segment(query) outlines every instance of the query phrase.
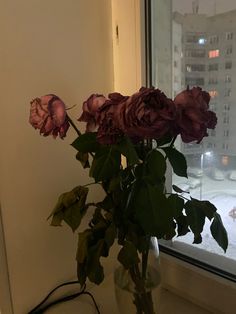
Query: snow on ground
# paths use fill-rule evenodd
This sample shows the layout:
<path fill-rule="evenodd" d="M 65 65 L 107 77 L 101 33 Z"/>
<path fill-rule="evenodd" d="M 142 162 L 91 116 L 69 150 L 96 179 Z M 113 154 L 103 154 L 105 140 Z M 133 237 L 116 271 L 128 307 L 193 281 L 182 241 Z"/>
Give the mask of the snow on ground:
<path fill-rule="evenodd" d="M 216 254 L 222 256 L 222 259 L 227 258 L 229 265 L 227 270 L 236 274 L 236 218 L 231 217 L 229 213 L 236 205 L 236 181 L 229 181 L 226 176 L 225 179 L 221 181 L 214 180 L 204 175 L 202 178 L 198 178 L 201 182 L 201 186 L 190 190 L 190 195 L 195 198 L 200 199 L 200 195 L 202 195 L 202 200 L 208 200 L 214 204 L 218 210 L 217 212 L 220 214 L 224 225 L 228 233 L 229 245 L 226 253 L 221 249 L 211 235 L 210 228 L 210 223 L 208 219 L 206 219 L 206 223 L 202 235 L 204 241 L 200 244 L 192 244 L 193 240 L 193 235 L 189 233 L 183 237 L 181 237 L 174 239 L 173 247 L 177 247 L 186 253 L 190 253 L 193 247 L 200 249 L 200 258 L 205 261 L 210 261 L 209 254 L 203 254 L 204 251 Z M 186 179 L 178 178 L 174 176 L 173 179 L 173 184 L 181 184 L 186 183 Z M 221 263 L 217 264 L 218 260 L 214 258 L 213 262 L 215 266 L 221 267 Z M 232 268 L 232 263 L 234 264 Z"/>

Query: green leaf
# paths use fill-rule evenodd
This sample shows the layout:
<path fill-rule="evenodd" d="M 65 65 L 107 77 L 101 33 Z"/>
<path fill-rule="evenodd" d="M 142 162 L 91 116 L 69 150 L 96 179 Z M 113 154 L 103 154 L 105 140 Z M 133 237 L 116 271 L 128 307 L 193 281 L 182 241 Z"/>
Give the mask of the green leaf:
<path fill-rule="evenodd" d="M 158 179 L 162 179 L 165 175 L 166 171 L 166 162 L 164 157 L 160 152 L 156 150 L 152 150 L 148 156 L 147 157 L 146 165 L 148 173 L 152 175 L 151 176 Z"/>
<path fill-rule="evenodd" d="M 162 148 L 166 154 L 167 157 L 172 167 L 175 174 L 182 177 L 188 177 L 187 174 L 187 163 L 184 155 L 174 148 L 170 147 L 165 147 L 167 148 Z"/>
<path fill-rule="evenodd" d="M 88 256 L 88 243 L 91 238 L 92 234 L 91 230 L 88 229 L 81 233 L 79 233 L 79 238 L 77 252 L 76 258 L 78 263 L 83 264 L 86 259 Z"/>
<path fill-rule="evenodd" d="M 182 214 L 184 207 L 184 200 L 176 194 L 171 194 L 168 198 L 168 202 L 172 210 L 172 216 L 175 218 L 182 215 Z"/>
<path fill-rule="evenodd" d="M 87 265 L 88 273 L 88 277 L 90 281 L 96 283 L 96 284 L 100 284 L 103 281 L 104 277 L 104 273 L 103 268 L 100 262 L 100 257 L 102 256 L 104 248 L 104 239 L 100 239 L 97 243 L 89 248 L 89 257 Z"/>
<path fill-rule="evenodd" d="M 156 236 L 160 238 L 164 237 L 167 234 L 171 234 L 173 230 L 173 222 L 171 210 L 167 200 L 163 192 L 163 186 L 152 185 L 143 181 L 139 181 L 134 184 L 134 188 L 132 194 L 132 201 L 130 202 L 130 206 L 133 207 L 134 215 L 137 221 L 143 229 L 147 235 Z"/>
<path fill-rule="evenodd" d="M 86 210 L 86 206 L 85 204 L 88 192 L 88 187 L 78 186 L 72 190 L 61 195 L 60 196 L 56 205 L 52 212 L 48 218 L 52 217 L 51 226 L 61 226 L 61 222 L 64 220 L 71 228 L 73 232 L 79 227 L 82 218 Z"/>
<path fill-rule="evenodd" d="M 128 165 L 133 165 L 138 163 L 139 162 L 139 158 L 134 146 L 130 140 L 127 136 L 124 136 L 121 141 L 117 144 L 115 146 L 116 149 L 123 155 L 127 158 L 127 161 Z"/>
<path fill-rule="evenodd" d="M 89 158 L 88 153 L 77 152 L 76 157 L 76 159 L 80 161 L 83 167 L 84 168 L 88 168 L 90 167 L 89 162 Z"/>
<path fill-rule="evenodd" d="M 113 244 L 117 234 L 117 232 L 116 228 L 114 224 L 110 224 L 110 226 L 106 229 L 105 234 L 104 240 L 107 245 L 109 249 Z"/>
<path fill-rule="evenodd" d="M 228 239 L 227 232 L 223 225 L 223 223 L 219 214 L 215 212 L 214 217 L 214 218 L 211 224 L 210 229 L 213 237 L 222 249 L 226 252 L 228 245 Z"/>
<path fill-rule="evenodd" d="M 96 137 L 97 135 L 97 133 L 91 132 L 87 132 L 87 133 L 80 135 L 71 145 L 77 150 L 83 153 L 91 152 L 95 152 L 99 149 L 100 145 L 97 141 Z"/>
<path fill-rule="evenodd" d="M 180 194 L 185 193 L 190 193 L 187 191 L 185 191 L 178 187 L 179 186 L 173 185 L 172 186 L 173 190 L 178 193 L 182 193 Z"/>
<path fill-rule="evenodd" d="M 191 199 L 194 205 L 202 210 L 207 218 L 211 221 L 214 216 L 214 215 L 217 210 L 217 209 L 211 202 L 207 201 L 202 201 L 192 198 Z"/>
<path fill-rule="evenodd" d="M 201 235 L 201 231 L 202 233 L 205 222 L 205 215 L 201 208 L 197 206 L 196 207 L 196 202 L 192 201 L 194 200 L 190 200 L 186 202 L 184 206 L 185 208 L 188 223 L 191 229 L 194 234 L 194 242 L 192 243 L 200 243 Z"/>
<path fill-rule="evenodd" d="M 118 258 L 119 262 L 123 265 L 125 269 L 128 269 L 135 265 L 139 263 L 140 260 L 139 259 L 136 247 L 134 246 L 132 242 L 126 241 L 125 241 L 123 246 L 120 251 L 118 255 Z"/>
<path fill-rule="evenodd" d="M 111 178 L 112 177 L 117 173 L 119 172 L 120 168 L 121 160 L 120 153 L 113 148 L 111 147 L 104 147 L 98 151 L 95 156 L 93 160 L 92 165 L 90 169 L 90 176 L 94 178 L 96 182 L 100 181 L 104 181 Z"/>
<path fill-rule="evenodd" d="M 166 135 L 160 139 L 155 140 L 156 142 L 157 147 L 163 146 L 164 145 L 170 143 L 173 138 L 171 135 Z"/>
<path fill-rule="evenodd" d="M 176 219 L 177 227 L 177 232 L 178 236 L 182 236 L 186 234 L 190 231 L 188 227 L 188 223 L 187 218 L 186 216 L 182 214 L 182 215 L 179 216 L 174 219 Z"/>

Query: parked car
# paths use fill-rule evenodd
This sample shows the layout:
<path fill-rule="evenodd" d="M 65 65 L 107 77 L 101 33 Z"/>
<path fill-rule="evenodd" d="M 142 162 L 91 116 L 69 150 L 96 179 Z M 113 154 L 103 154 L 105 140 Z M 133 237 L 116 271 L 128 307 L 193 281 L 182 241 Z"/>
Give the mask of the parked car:
<path fill-rule="evenodd" d="M 193 189 L 200 186 L 201 185 L 201 181 L 199 179 L 195 179 L 189 178 L 188 183 L 190 188 Z"/>
<path fill-rule="evenodd" d="M 236 181 L 236 170 L 232 170 L 229 174 L 229 179 L 231 180 Z"/>
<path fill-rule="evenodd" d="M 225 177 L 224 176 L 223 172 L 220 170 L 215 168 L 211 170 L 210 175 L 214 180 L 220 181 L 224 180 Z"/>
<path fill-rule="evenodd" d="M 203 170 L 199 168 L 195 167 L 189 167 L 188 166 L 187 171 L 188 176 L 198 177 L 202 177 L 203 175 Z"/>

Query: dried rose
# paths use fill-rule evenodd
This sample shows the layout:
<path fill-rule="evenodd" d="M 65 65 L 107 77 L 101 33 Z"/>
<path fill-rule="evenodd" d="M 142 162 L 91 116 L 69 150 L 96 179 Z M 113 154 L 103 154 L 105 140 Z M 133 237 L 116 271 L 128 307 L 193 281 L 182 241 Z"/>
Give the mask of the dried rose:
<path fill-rule="evenodd" d="M 176 106 L 178 115 L 176 121 L 177 132 L 180 133 L 182 140 L 187 143 L 194 141 L 200 142 L 206 136 L 208 136 L 207 132 L 207 128 L 214 129 L 217 123 L 217 119 L 215 113 L 209 110 L 210 95 L 199 87 L 193 87 L 192 89 L 188 89 L 180 93 L 175 97 L 174 102 Z"/>
<path fill-rule="evenodd" d="M 78 120 L 79 121 L 83 122 L 87 122 L 86 131 L 86 132 L 90 132 L 95 131 L 98 125 L 97 118 L 98 120 L 98 111 L 101 106 L 105 103 L 106 99 L 103 95 L 96 94 L 92 94 L 83 104 L 83 110 L 82 114 Z"/>
<path fill-rule="evenodd" d="M 124 101 L 128 99 L 128 97 L 124 96 L 119 93 L 112 93 L 108 95 L 109 99 L 104 103 L 102 107 L 99 108 L 97 121 L 98 121 L 99 126 L 98 130 L 97 139 L 101 144 L 114 144 L 117 142 L 118 138 L 122 136 L 123 134 L 122 130 L 120 128 L 119 121 L 117 120 L 119 109 L 122 105 Z"/>
<path fill-rule="evenodd" d="M 142 87 L 139 91 L 131 96 L 119 105 L 114 117 L 117 121 L 120 129 L 131 138 L 136 139 L 158 139 L 169 133 L 173 135 L 173 124 L 176 114 L 176 109 L 172 100 L 166 97 L 167 96 L 158 89 Z"/>
<path fill-rule="evenodd" d="M 31 105 L 29 122 L 35 129 L 39 129 L 41 134 L 45 136 L 52 135 L 55 139 L 59 135 L 62 140 L 66 135 L 66 133 L 69 127 L 69 124 L 67 116 L 64 102 L 57 96 L 52 94 L 50 94 L 35 99 L 31 101 Z"/>

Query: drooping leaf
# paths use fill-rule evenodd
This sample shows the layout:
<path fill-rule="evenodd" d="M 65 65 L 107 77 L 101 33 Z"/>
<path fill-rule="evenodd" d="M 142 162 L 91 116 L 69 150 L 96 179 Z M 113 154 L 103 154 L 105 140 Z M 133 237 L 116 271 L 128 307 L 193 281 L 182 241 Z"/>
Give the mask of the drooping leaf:
<path fill-rule="evenodd" d="M 89 162 L 89 158 L 88 153 L 77 152 L 76 157 L 76 159 L 80 161 L 83 167 L 84 168 L 88 168 L 90 167 Z"/>
<path fill-rule="evenodd" d="M 217 210 L 216 208 L 211 202 L 204 200 L 203 201 L 192 198 L 191 199 L 191 200 L 194 205 L 202 210 L 207 218 L 211 221 L 214 216 L 214 215 Z"/>
<path fill-rule="evenodd" d="M 89 240 L 91 239 L 92 235 L 92 234 L 91 230 L 88 229 L 80 233 L 79 234 L 79 238 L 77 252 L 76 258 L 78 263 L 83 264 L 86 259 L 88 255 L 88 250 Z"/>
<path fill-rule="evenodd" d="M 139 263 L 139 259 L 136 247 L 134 246 L 132 242 L 126 241 L 125 241 L 123 246 L 120 251 L 118 255 L 118 259 L 120 263 L 124 266 L 125 269 L 128 269 L 135 265 Z"/>
<path fill-rule="evenodd" d="M 175 174 L 182 177 L 188 177 L 187 174 L 187 163 L 184 155 L 174 148 L 172 147 L 164 147 L 166 148 L 162 148 L 166 154 L 167 157 L 172 167 Z"/>
<path fill-rule="evenodd" d="M 166 171 L 166 162 L 164 157 L 160 152 L 156 150 L 152 150 L 150 154 L 147 156 L 146 165 L 148 173 L 154 178 L 158 179 L 162 179 L 165 175 Z"/>
<path fill-rule="evenodd" d="M 97 141 L 96 137 L 97 135 L 97 133 L 93 132 L 88 132 L 81 135 L 71 144 L 74 148 L 80 152 L 84 153 L 91 152 L 95 152 L 99 149 L 100 145 Z"/>
<path fill-rule="evenodd" d="M 114 224 L 110 224 L 110 226 L 106 229 L 105 233 L 105 237 L 104 238 L 105 242 L 109 249 L 113 244 L 117 234 L 117 230 Z"/>
<path fill-rule="evenodd" d="M 227 232 L 223 225 L 222 220 L 219 214 L 218 213 L 214 213 L 214 217 L 210 227 L 211 232 L 213 237 L 217 242 L 222 249 L 226 252 L 226 250 L 228 246 L 228 239 Z"/>
<path fill-rule="evenodd" d="M 112 147 L 104 147 L 101 149 L 96 153 L 92 163 L 92 165 L 90 169 L 90 176 L 94 178 L 96 182 L 101 181 L 103 181 L 109 179 L 119 172 L 121 160 L 120 153 Z"/>
<path fill-rule="evenodd" d="M 137 153 L 133 144 L 127 136 L 124 136 L 120 142 L 115 145 L 115 148 L 123 155 L 127 158 L 127 161 L 128 165 L 133 165 L 138 163 L 139 162 L 139 158 Z"/>
<path fill-rule="evenodd" d="M 177 225 L 177 234 L 178 236 L 182 236 L 188 233 L 189 231 L 190 233 L 190 230 L 188 226 L 187 216 L 186 218 L 186 216 L 182 214 L 175 218 Z"/>
<path fill-rule="evenodd" d="M 88 264 L 87 265 L 88 273 L 88 277 L 90 281 L 96 283 L 94 284 L 99 284 L 103 281 L 104 277 L 104 273 L 103 268 L 100 262 L 100 257 L 102 256 L 104 248 L 104 239 L 101 239 L 97 241 L 97 243 L 89 248 Z"/>
<path fill-rule="evenodd" d="M 188 223 L 190 227 L 190 228 L 194 234 L 194 243 L 200 243 L 201 235 L 205 222 L 205 215 L 201 208 L 197 206 L 196 207 L 196 202 L 192 201 L 193 200 L 188 200 L 184 205 L 186 213 Z"/>
<path fill-rule="evenodd" d="M 52 212 L 48 218 L 52 217 L 51 226 L 60 226 L 63 220 L 70 226 L 73 232 L 79 227 L 82 218 L 87 208 L 85 204 L 88 192 L 88 187 L 78 186 L 68 192 L 64 193 L 60 196 L 56 205 Z"/>
<path fill-rule="evenodd" d="M 179 186 L 173 185 L 172 186 L 173 190 L 178 193 L 182 193 L 180 194 L 185 193 L 190 193 L 187 191 L 185 191 L 178 187 Z"/>

